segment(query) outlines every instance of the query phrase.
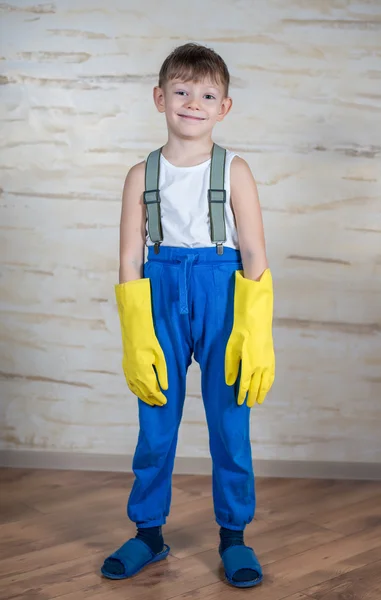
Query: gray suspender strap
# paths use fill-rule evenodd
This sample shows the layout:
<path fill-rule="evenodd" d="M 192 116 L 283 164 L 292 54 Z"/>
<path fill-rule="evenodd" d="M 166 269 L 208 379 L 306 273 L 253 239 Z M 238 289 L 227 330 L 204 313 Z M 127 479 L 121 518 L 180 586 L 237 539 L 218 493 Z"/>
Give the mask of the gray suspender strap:
<path fill-rule="evenodd" d="M 219 255 L 223 255 L 223 243 L 226 239 L 225 213 L 226 193 L 224 188 L 225 174 L 225 166 L 226 150 L 214 143 L 212 151 L 210 174 L 210 188 L 208 191 L 208 196 L 211 231 L 211 238 L 212 242 L 216 243 L 216 250 Z M 160 245 L 163 240 L 163 236 L 160 211 L 160 199 L 159 184 L 161 148 L 149 154 L 146 162 L 145 179 L 145 191 L 143 195 L 144 204 L 147 208 L 149 237 L 154 244 L 154 250 L 157 255 L 160 249 Z"/>
<path fill-rule="evenodd" d="M 225 213 L 226 191 L 224 188 L 225 176 L 225 164 L 226 150 L 216 144 L 213 145 L 210 173 L 210 188 L 208 191 L 209 209 L 211 229 L 211 238 L 212 242 L 216 243 L 216 250 L 219 255 L 223 255 L 223 243 L 226 239 Z"/>
<path fill-rule="evenodd" d="M 160 199 L 159 184 L 161 148 L 160 148 L 149 154 L 146 162 L 145 177 L 145 191 L 143 195 L 144 205 L 146 203 L 148 219 L 148 230 L 150 239 L 154 242 L 154 248 L 155 254 L 159 254 L 160 244 L 163 240 L 163 236 L 160 211 Z"/>

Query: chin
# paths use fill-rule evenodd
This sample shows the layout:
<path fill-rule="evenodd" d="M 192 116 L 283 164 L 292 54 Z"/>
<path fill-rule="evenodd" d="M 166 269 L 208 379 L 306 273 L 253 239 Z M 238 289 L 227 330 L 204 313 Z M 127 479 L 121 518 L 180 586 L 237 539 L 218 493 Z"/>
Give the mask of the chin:
<path fill-rule="evenodd" d="M 213 127 L 212 128 L 203 126 L 204 125 L 198 124 L 199 125 L 189 124 L 185 123 L 185 124 L 179 126 L 174 129 L 179 133 L 192 137 L 204 136 L 212 131 Z"/>
<path fill-rule="evenodd" d="M 185 132 L 181 131 L 183 132 L 176 132 L 176 136 L 179 138 L 187 140 L 193 140 L 204 137 L 204 136 L 199 133 L 195 132 Z"/>

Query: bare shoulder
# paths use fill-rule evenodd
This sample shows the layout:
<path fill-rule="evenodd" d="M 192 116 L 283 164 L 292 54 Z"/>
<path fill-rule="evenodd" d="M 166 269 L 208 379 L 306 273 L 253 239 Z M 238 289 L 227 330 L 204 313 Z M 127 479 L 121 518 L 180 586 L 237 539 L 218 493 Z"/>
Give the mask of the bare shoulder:
<path fill-rule="evenodd" d="M 248 178 L 254 180 L 252 172 L 246 160 L 238 156 L 234 156 L 231 163 L 231 179 L 232 183 L 238 181 L 241 177 Z"/>
<path fill-rule="evenodd" d="M 232 160 L 232 164 L 231 162 L 232 168 L 238 169 L 241 168 L 249 168 L 247 161 L 246 161 L 241 157 L 237 155 L 235 155 Z"/>
<path fill-rule="evenodd" d="M 145 168 L 145 161 L 141 161 L 130 168 L 126 176 L 125 181 L 125 185 L 129 185 L 135 187 L 143 187 L 144 190 Z"/>
<path fill-rule="evenodd" d="M 241 197 L 243 202 L 246 197 L 258 199 L 258 192 L 256 183 L 250 167 L 246 160 L 238 156 L 235 156 L 232 161 L 230 170 L 231 192 L 233 202 L 237 202 Z"/>
<path fill-rule="evenodd" d="M 133 173 L 136 177 L 139 174 L 144 174 L 145 170 L 146 161 L 144 160 L 138 163 L 137 163 L 130 168 L 129 173 Z"/>
<path fill-rule="evenodd" d="M 142 204 L 143 202 L 142 198 L 145 187 L 145 161 L 136 164 L 130 168 L 125 178 L 123 189 L 123 204 L 136 204 L 134 203 Z"/>

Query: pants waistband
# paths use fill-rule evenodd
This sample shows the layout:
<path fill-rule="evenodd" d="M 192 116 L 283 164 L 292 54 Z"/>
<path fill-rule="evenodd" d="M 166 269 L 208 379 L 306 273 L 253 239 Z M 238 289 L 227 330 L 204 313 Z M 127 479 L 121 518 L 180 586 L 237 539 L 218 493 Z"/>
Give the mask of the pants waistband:
<path fill-rule="evenodd" d="M 163 263 L 179 264 L 179 284 L 180 314 L 189 314 L 188 297 L 188 291 L 192 266 L 199 264 L 208 263 L 212 265 L 225 264 L 236 264 L 240 269 L 241 261 L 241 255 L 240 251 L 229 247 L 224 247 L 224 254 L 218 255 L 214 247 L 198 248 L 189 248 L 179 247 L 161 246 L 159 254 L 155 254 L 153 246 L 148 246 L 148 261 L 155 261 Z"/>
<path fill-rule="evenodd" d="M 215 247 L 191 248 L 167 246 L 160 246 L 160 253 L 155 255 L 153 246 L 148 246 L 148 260 L 177 263 L 181 262 L 187 259 L 191 260 L 193 264 L 204 263 L 208 263 L 219 264 L 236 262 L 241 263 L 242 260 L 240 251 L 230 247 L 224 247 L 224 251 L 222 255 L 217 254 Z"/>

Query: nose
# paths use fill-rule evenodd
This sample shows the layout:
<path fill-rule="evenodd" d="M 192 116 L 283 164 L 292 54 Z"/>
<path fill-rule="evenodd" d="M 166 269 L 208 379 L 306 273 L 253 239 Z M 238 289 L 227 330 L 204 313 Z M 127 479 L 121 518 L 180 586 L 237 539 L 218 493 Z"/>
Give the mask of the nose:
<path fill-rule="evenodd" d="M 196 98 L 194 97 L 190 97 L 188 100 L 187 104 L 187 108 L 194 110 L 199 110 L 199 104 Z"/>

